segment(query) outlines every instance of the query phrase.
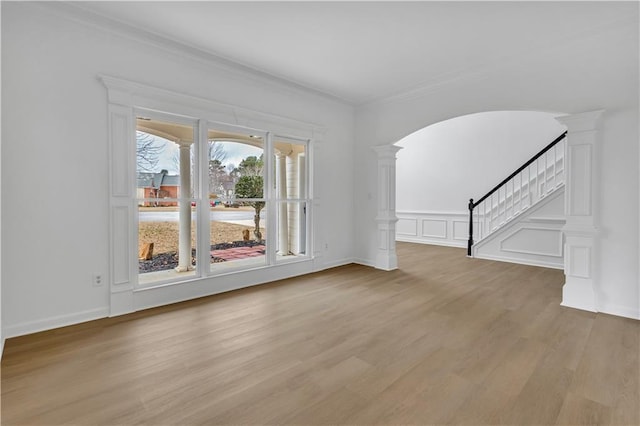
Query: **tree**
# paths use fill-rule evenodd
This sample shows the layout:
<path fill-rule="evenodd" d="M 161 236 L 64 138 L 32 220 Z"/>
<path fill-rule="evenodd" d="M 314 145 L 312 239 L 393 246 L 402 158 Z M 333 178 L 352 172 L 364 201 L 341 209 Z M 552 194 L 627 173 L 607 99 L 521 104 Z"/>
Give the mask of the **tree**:
<path fill-rule="evenodd" d="M 209 193 L 218 193 L 223 190 L 222 185 L 226 178 L 227 174 L 225 170 L 225 165 L 221 164 L 220 160 L 215 159 L 209 161 Z"/>
<path fill-rule="evenodd" d="M 262 176 L 241 176 L 235 186 L 235 193 L 238 198 L 254 199 L 263 197 L 264 184 Z M 255 209 L 254 220 L 255 227 L 254 231 L 254 235 L 258 241 L 262 240 L 262 234 L 260 230 L 260 212 L 265 205 L 265 201 L 252 201 L 248 203 Z"/>
<path fill-rule="evenodd" d="M 263 155 L 260 155 L 259 159 L 255 156 L 250 156 L 241 161 L 241 162 L 237 169 L 239 176 L 261 176 L 263 171 L 264 163 L 263 159 Z"/>
<path fill-rule="evenodd" d="M 235 186 L 235 193 L 238 198 L 253 199 L 260 199 L 264 197 L 264 183 L 262 175 L 263 165 L 263 157 L 261 154 L 260 158 L 253 156 L 248 157 L 243 160 L 237 168 L 233 170 L 232 175 L 240 175 Z M 265 201 L 252 201 L 248 203 L 255 209 L 254 222 L 255 226 L 254 235 L 258 241 L 262 239 L 262 234 L 260 230 L 260 213 L 265 205 Z"/>
<path fill-rule="evenodd" d="M 158 144 L 154 136 L 144 132 L 136 131 L 136 163 L 138 172 L 153 172 L 158 164 L 160 155 L 161 155 L 165 148 L 163 144 Z"/>
<path fill-rule="evenodd" d="M 228 176 L 223 163 L 227 157 L 227 153 L 223 144 L 214 140 L 208 140 L 209 176 L 209 193 L 217 193 L 224 190 L 223 183 L 227 181 Z"/>
<path fill-rule="evenodd" d="M 209 180 L 209 187 L 208 191 L 211 193 L 215 193 L 220 190 L 221 185 L 225 180 L 226 174 L 225 167 L 222 163 L 227 158 L 227 153 L 222 143 L 212 140 L 208 140 L 208 152 L 209 164 L 208 168 Z M 180 152 L 178 148 L 174 153 L 171 159 L 172 165 L 176 173 L 180 174 Z M 194 156 L 194 150 L 190 148 L 190 162 L 192 166 L 191 176 L 195 176 L 195 170 L 197 166 Z M 194 192 L 195 186 L 194 180 L 192 178 L 192 193 Z"/>
<path fill-rule="evenodd" d="M 223 143 L 213 140 L 208 141 L 209 160 L 217 160 L 222 164 L 227 157 L 227 153 Z"/>

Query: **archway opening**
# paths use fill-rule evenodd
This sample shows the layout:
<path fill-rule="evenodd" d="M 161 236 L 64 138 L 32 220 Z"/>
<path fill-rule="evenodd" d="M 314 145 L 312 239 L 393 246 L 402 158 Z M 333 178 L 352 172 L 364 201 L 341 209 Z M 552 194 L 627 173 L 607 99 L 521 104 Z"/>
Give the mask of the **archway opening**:
<path fill-rule="evenodd" d="M 396 240 L 409 242 L 466 248 L 469 240 L 469 198 L 477 200 L 485 195 L 533 158 L 566 131 L 566 127 L 554 118 L 564 114 L 530 111 L 490 111 L 461 116 L 430 125 L 406 136 L 395 144 L 402 149 L 397 153 L 396 172 Z M 564 265 L 562 227 L 564 223 L 564 144 L 557 144 L 547 151 L 508 182 L 475 212 L 473 234 L 478 237 L 510 224 L 509 231 L 485 246 L 476 257 L 562 269 Z M 546 204 L 535 209 L 537 216 L 546 218 L 544 224 L 533 224 L 533 205 L 544 199 Z M 510 222 L 516 218 L 523 222 L 519 227 Z"/>

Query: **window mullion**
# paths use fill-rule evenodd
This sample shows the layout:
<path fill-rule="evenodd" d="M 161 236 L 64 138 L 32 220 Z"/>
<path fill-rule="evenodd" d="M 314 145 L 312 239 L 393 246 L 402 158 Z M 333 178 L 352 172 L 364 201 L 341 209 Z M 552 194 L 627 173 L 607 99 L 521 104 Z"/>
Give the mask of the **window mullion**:
<path fill-rule="evenodd" d="M 198 123 L 196 159 L 198 180 L 198 187 L 197 198 L 199 198 L 199 202 L 197 202 L 197 232 L 196 236 L 197 246 L 196 254 L 197 258 L 197 272 L 199 276 L 204 276 L 208 274 L 210 270 L 210 247 L 211 243 L 210 230 L 211 223 L 209 219 L 209 192 L 210 190 L 208 180 L 209 173 L 208 168 L 209 163 L 208 152 L 208 121 L 200 119 Z"/>
<path fill-rule="evenodd" d="M 275 177 L 274 151 L 273 144 L 272 133 L 268 132 L 266 136 L 266 142 L 264 159 L 265 163 L 264 180 L 265 178 L 264 189 L 264 193 L 267 203 L 267 245 L 266 249 L 267 265 L 274 265 L 276 262 L 277 220 L 277 204 L 276 199 L 277 195 L 274 189 Z"/>

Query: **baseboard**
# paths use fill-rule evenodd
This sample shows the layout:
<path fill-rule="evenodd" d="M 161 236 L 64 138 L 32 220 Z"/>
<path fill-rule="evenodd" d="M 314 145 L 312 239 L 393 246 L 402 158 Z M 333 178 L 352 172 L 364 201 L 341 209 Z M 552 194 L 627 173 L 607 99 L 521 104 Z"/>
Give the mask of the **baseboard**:
<path fill-rule="evenodd" d="M 75 313 L 71 314 L 58 316 L 45 319 L 27 322 L 19 324 L 6 326 L 4 329 L 4 338 L 10 338 L 39 332 L 67 326 L 98 319 L 108 317 L 109 313 L 109 307 L 104 307 Z"/>
<path fill-rule="evenodd" d="M 460 248 L 467 248 L 467 241 L 458 241 L 460 242 L 450 241 L 429 240 L 423 239 L 413 239 L 409 237 L 396 236 L 396 242 L 403 242 L 419 244 L 432 245 Z"/>
<path fill-rule="evenodd" d="M 522 259 L 502 257 L 486 255 L 480 256 L 475 255 L 473 258 L 487 260 L 504 262 L 511 263 L 521 264 L 523 265 L 541 267 L 555 269 L 563 270 L 565 265 L 559 265 L 542 261 L 534 261 Z"/>
<path fill-rule="evenodd" d="M 352 263 L 370 267 L 375 267 L 375 262 L 372 260 L 365 259 L 359 258 L 354 258 L 352 261 Z"/>
<path fill-rule="evenodd" d="M 623 317 L 638 320 L 640 320 L 640 311 L 626 306 L 617 305 L 613 304 L 605 304 L 598 307 L 598 312 L 600 313 Z"/>
<path fill-rule="evenodd" d="M 355 263 L 358 263 L 352 258 L 345 258 L 347 259 L 342 259 L 323 263 L 322 268 L 317 271 L 339 267 Z"/>
<path fill-rule="evenodd" d="M 2 360 L 3 350 L 4 350 L 5 340 L 4 335 L 0 340 L 0 361 Z"/>
<path fill-rule="evenodd" d="M 81 323 L 107 317 L 111 314 L 108 307 L 86 311 L 18 324 L 5 327 L 2 342 L 2 348 L 0 348 L 0 358 L 4 344 L 4 338 L 11 338 Z M 314 272 L 307 269 L 303 269 L 285 274 L 281 276 L 276 276 L 256 282 L 250 282 L 246 284 L 239 284 L 220 287 L 213 291 L 202 294 L 190 294 L 163 300 L 159 304 L 155 301 L 149 301 L 136 304 L 135 310 L 141 310 L 161 306 L 235 290 L 307 274 Z M 346 265 L 356 263 L 353 258 L 346 258 L 322 264 L 322 270 Z M 278 265 L 278 269 L 288 265 Z"/>

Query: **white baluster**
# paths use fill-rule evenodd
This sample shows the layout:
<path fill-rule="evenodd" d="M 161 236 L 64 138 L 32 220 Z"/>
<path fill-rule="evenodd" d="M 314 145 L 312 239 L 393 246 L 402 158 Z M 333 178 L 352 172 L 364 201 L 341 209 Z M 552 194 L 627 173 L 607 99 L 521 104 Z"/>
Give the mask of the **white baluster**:
<path fill-rule="evenodd" d="M 556 172 L 556 168 L 557 154 L 556 152 L 557 144 L 553 147 L 553 187 L 554 189 L 557 185 Z"/>
<path fill-rule="evenodd" d="M 544 191 L 542 192 L 542 196 L 545 196 L 548 192 L 548 188 L 547 169 L 547 165 L 548 167 L 547 160 L 547 153 L 545 153 L 540 159 L 544 158 L 543 160 L 544 174 L 543 172 L 544 186 Z"/>
<path fill-rule="evenodd" d="M 514 203 L 515 197 L 514 199 L 514 194 L 515 176 L 511 181 L 511 217 L 515 216 L 515 210 Z"/>

